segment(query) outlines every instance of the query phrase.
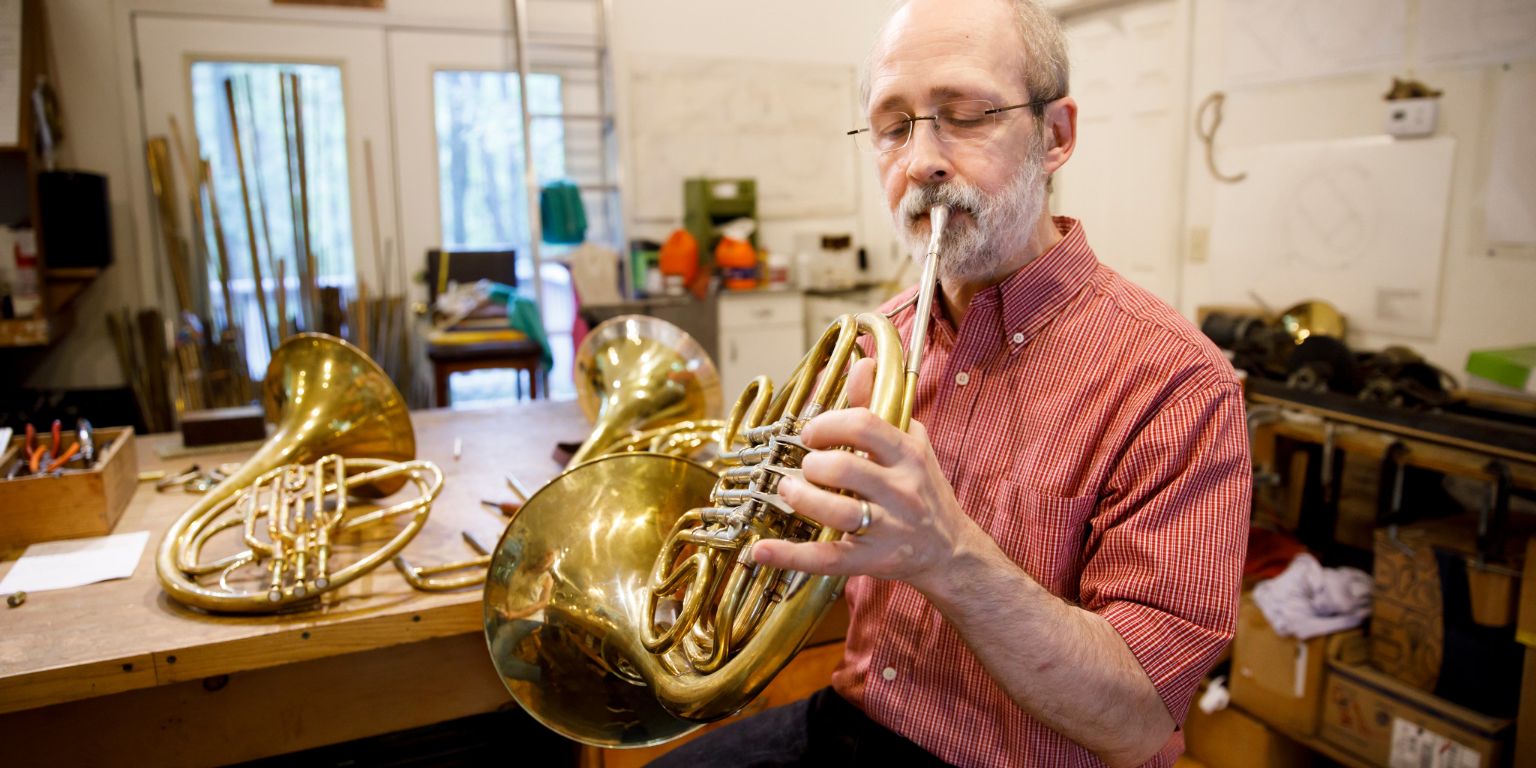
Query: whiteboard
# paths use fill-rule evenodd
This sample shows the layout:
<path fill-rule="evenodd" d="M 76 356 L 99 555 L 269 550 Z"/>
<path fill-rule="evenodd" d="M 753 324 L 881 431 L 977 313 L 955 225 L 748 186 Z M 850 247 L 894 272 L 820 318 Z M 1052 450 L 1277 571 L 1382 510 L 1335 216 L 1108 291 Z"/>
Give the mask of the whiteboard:
<path fill-rule="evenodd" d="M 846 134 L 856 121 L 853 69 L 847 66 L 758 61 L 646 57 L 632 68 L 629 96 L 634 214 L 638 220 L 679 221 L 683 214 L 683 180 L 698 177 L 756 179 L 759 219 L 855 214 L 857 205 L 856 148 Z"/>
<path fill-rule="evenodd" d="M 1251 291 L 1276 309 L 1306 300 L 1321 299 L 1336 305 L 1347 317 L 1350 328 L 1422 338 L 1435 333 L 1455 140 L 1448 138 L 1396 141 L 1384 137 L 1276 145 L 1228 151 L 1228 166 L 1247 173 L 1246 180 L 1218 188 L 1210 249 L 1211 279 L 1230 297 L 1243 297 Z"/>

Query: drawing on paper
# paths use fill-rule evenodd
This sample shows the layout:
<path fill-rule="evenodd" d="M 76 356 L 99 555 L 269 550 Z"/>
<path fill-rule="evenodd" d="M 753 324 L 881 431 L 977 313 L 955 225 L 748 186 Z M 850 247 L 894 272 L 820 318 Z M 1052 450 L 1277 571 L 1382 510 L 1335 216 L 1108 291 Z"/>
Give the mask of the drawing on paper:
<path fill-rule="evenodd" d="M 1221 186 L 1217 191 L 1207 268 L 1201 270 L 1186 299 L 1197 305 L 1252 291 L 1276 307 L 1319 298 L 1334 304 L 1347 316 L 1352 328 L 1412 337 L 1431 336 L 1436 326 L 1455 140 L 1447 137 L 1397 143 L 1386 139 L 1357 139 L 1301 143 L 1232 150 L 1232 162 L 1249 173 L 1242 183 Z"/>
<path fill-rule="evenodd" d="M 634 211 L 641 220 L 674 220 L 681 217 L 683 179 L 698 177 L 757 179 L 758 213 L 764 218 L 850 214 L 855 213 L 857 152 L 844 135 L 854 120 L 853 72 L 849 67 L 759 62 L 674 59 L 650 60 L 638 66 L 631 78 L 630 109 L 635 179 Z"/>
<path fill-rule="evenodd" d="M 1337 271 L 1345 270 L 1365 257 L 1376 237 L 1380 219 L 1377 198 L 1373 193 L 1377 185 L 1367 170 L 1354 164 L 1340 167 L 1323 169 L 1310 176 L 1302 177 L 1290 194 L 1291 201 L 1283 218 L 1288 248 L 1287 257 L 1301 267 Z"/>

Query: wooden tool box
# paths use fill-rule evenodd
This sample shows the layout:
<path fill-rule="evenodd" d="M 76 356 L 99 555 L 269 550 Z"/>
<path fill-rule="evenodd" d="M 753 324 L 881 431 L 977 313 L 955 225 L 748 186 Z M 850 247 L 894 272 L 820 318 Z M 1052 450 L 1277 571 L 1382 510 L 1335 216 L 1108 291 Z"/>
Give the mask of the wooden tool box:
<path fill-rule="evenodd" d="M 97 429 L 94 434 L 98 459 L 91 468 L 62 470 L 55 476 L 20 476 L 10 480 L 0 480 L 0 549 L 24 546 L 35 542 L 110 534 L 135 491 L 138 467 L 132 427 Z M 0 454 L 0 478 L 20 456 L 23 437 L 14 437 Z M 67 432 L 62 439 L 67 446 L 75 437 Z M 45 433 L 37 437 L 46 443 L 51 437 Z"/>

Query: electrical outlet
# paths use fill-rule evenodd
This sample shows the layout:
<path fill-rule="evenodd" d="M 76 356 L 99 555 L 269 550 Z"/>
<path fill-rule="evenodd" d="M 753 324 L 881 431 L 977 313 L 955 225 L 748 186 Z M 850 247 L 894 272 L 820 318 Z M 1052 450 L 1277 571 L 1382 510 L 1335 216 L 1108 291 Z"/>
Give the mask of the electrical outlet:
<path fill-rule="evenodd" d="M 1190 228 L 1189 237 L 1188 262 L 1193 263 L 1204 263 L 1208 261 L 1209 255 L 1209 244 L 1210 230 L 1204 226 Z"/>
<path fill-rule="evenodd" d="M 1432 135 L 1435 130 L 1438 108 L 1438 98 L 1418 98 L 1391 100 L 1386 103 L 1386 116 L 1385 129 L 1388 134 L 1399 137 L 1423 137 Z"/>

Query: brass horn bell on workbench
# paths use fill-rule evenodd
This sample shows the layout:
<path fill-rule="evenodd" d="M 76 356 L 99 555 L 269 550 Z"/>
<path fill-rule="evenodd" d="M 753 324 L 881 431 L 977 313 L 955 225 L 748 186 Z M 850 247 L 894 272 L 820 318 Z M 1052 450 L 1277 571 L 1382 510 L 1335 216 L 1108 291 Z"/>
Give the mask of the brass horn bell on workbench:
<path fill-rule="evenodd" d="M 176 601 L 208 611 L 242 613 L 273 612 L 304 604 L 359 577 L 398 554 L 423 526 L 443 482 L 442 471 L 431 462 L 414 460 L 415 439 L 405 400 L 384 372 L 361 350 L 338 338 L 315 332 L 292 336 L 273 353 L 262 390 L 268 416 L 278 423 L 272 435 L 241 468 L 203 496 L 172 525 L 160 543 L 155 564 L 163 590 Z M 395 522 L 407 519 L 378 549 L 335 569 L 338 540 L 378 523 Z M 383 498 L 407 485 L 414 487 L 414 497 L 383 508 L 353 502 L 352 496 Z M 219 544 L 238 535 L 241 547 L 204 561 L 203 553 L 221 532 L 239 529 L 217 540 Z"/>

